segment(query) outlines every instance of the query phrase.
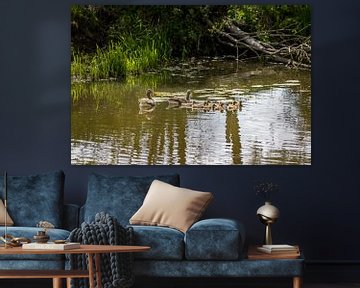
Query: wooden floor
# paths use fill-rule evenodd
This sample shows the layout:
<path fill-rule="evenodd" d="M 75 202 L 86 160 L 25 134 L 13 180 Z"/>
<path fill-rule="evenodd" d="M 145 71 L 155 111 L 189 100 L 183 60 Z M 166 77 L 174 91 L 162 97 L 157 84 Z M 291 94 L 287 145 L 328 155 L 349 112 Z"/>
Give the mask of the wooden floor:
<path fill-rule="evenodd" d="M 333 284 L 307 284 L 302 287 L 307 288 L 349 288 L 360 287 L 360 283 L 335 283 L 337 284 L 331 283 Z"/>
<path fill-rule="evenodd" d="M 282 282 L 276 283 L 267 283 L 262 281 L 258 283 L 254 280 L 250 281 L 246 281 L 246 283 L 240 283 L 236 284 L 232 283 L 228 285 L 222 285 L 220 284 L 215 286 L 212 284 L 201 285 L 200 283 L 185 285 L 178 286 L 180 285 L 171 282 L 166 285 L 158 285 L 154 283 L 148 283 L 147 285 L 143 283 L 135 284 L 134 288 L 180 288 L 178 287 L 187 288 L 192 288 L 196 287 L 201 288 L 262 288 L 290 288 L 292 287 L 291 283 Z M 28 280 L 6 280 L 2 279 L 0 282 L 0 288 L 52 288 L 52 282 L 47 279 L 35 280 L 32 279 Z M 304 283 L 302 288 L 360 288 L 360 283 Z"/>

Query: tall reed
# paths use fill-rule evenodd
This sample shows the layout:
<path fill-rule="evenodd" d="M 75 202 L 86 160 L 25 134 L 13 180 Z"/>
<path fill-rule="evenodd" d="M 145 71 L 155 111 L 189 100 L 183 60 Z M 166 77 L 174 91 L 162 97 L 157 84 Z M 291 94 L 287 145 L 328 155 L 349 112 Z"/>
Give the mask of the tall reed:
<path fill-rule="evenodd" d="M 71 76 L 77 79 L 88 79 L 95 80 L 114 78 L 120 78 L 124 77 L 128 74 L 139 74 L 156 67 L 170 59 L 171 49 L 169 36 L 162 32 L 158 33 L 154 33 L 153 38 L 148 35 L 139 39 L 131 35 L 119 37 L 118 41 L 111 41 L 106 48 L 102 49 L 98 47 L 93 55 L 82 55 L 78 53 L 73 53 L 71 68 Z"/>
<path fill-rule="evenodd" d="M 85 62 L 86 62 L 86 56 L 82 55 L 79 53 L 72 52 L 71 69 L 71 76 L 83 79 L 87 77 L 87 66 Z"/>

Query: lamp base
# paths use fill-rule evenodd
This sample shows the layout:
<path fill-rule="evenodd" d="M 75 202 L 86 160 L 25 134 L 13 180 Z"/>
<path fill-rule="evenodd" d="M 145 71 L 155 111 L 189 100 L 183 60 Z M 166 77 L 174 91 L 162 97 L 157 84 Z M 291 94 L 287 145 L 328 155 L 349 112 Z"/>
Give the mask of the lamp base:
<path fill-rule="evenodd" d="M 266 223 L 265 232 L 265 237 L 264 241 L 266 245 L 272 245 L 272 238 L 271 229 L 271 225 L 269 222 L 267 225 Z"/>

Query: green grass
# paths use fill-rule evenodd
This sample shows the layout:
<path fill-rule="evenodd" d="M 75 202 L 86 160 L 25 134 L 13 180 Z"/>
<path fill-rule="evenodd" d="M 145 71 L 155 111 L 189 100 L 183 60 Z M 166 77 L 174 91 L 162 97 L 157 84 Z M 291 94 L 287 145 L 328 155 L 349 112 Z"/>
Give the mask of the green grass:
<path fill-rule="evenodd" d="M 78 54 L 73 53 L 72 57 L 71 66 L 71 75 L 80 79 L 86 78 L 87 74 L 86 69 L 87 65 L 86 64 L 85 57 Z"/>
<path fill-rule="evenodd" d="M 73 53 L 71 65 L 71 76 L 76 79 L 80 80 L 84 79 L 96 81 L 96 80 L 114 78 L 122 78 L 129 74 L 140 74 L 150 69 L 155 68 L 161 63 L 168 60 L 171 50 L 170 42 L 164 33 L 157 33 L 154 38 L 148 37 L 141 39 L 134 39 L 131 35 L 121 38 L 116 42 L 112 41 L 106 48 L 102 49 L 98 47 L 93 55 L 89 55 L 78 53 Z"/>

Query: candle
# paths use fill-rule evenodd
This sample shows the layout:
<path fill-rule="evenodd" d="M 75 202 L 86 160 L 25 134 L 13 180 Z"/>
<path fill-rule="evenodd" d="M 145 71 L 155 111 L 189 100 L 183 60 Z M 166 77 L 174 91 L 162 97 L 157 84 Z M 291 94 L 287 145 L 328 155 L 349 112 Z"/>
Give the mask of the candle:
<path fill-rule="evenodd" d="M 4 195 L 5 193 L 4 197 L 4 201 L 6 204 L 7 200 L 7 173 L 5 170 L 4 181 Z"/>
<path fill-rule="evenodd" d="M 4 225 L 5 227 L 5 237 L 4 235 L 5 240 L 4 243 L 6 249 L 7 247 L 7 242 L 6 238 L 7 232 L 7 173 L 5 170 L 4 177 L 4 203 L 5 209 L 4 215 L 5 221 Z"/>

